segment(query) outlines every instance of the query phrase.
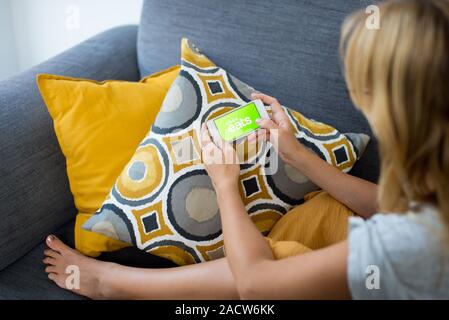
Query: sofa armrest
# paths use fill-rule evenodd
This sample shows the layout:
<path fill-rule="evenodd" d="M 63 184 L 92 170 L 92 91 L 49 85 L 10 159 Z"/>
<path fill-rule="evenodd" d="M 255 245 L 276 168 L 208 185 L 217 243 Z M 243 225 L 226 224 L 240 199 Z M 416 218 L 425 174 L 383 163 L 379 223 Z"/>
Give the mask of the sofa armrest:
<path fill-rule="evenodd" d="M 106 31 L 25 72 L 0 82 L 0 270 L 19 258 L 39 243 L 49 234 L 73 218 L 75 214 L 72 196 L 70 192 L 66 172 L 65 159 L 60 150 L 54 131 L 52 121 L 38 91 L 35 78 L 38 73 L 47 73 L 98 80 L 115 79 L 135 81 L 139 78 L 136 53 L 137 26 L 123 26 Z"/>

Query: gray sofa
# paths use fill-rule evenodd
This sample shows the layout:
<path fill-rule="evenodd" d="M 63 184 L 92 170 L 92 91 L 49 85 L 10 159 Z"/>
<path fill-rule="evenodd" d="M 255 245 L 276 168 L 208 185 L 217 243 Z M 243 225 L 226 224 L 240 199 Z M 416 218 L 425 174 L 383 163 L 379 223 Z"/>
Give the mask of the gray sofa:
<path fill-rule="evenodd" d="M 287 0 L 283 1 L 237 0 L 228 1 L 214 0 L 146 0 L 143 5 L 141 26 L 124 26 L 109 30 L 21 74 L 0 82 L 0 299 L 79 299 L 75 295 L 60 289 L 47 280 L 42 263 L 45 236 L 53 232 L 73 246 L 73 228 L 76 211 L 67 180 L 65 162 L 54 133 L 52 122 L 35 84 L 35 76 L 39 73 L 48 73 L 99 80 L 114 79 L 137 81 L 144 76 L 179 63 L 180 39 L 184 36 L 188 37 L 214 61 L 239 78 L 261 91 L 277 97 L 284 104 L 302 112 L 307 116 L 332 124 L 342 131 L 364 132 L 371 135 L 367 122 L 350 102 L 342 75 L 338 52 L 338 41 L 341 22 L 348 13 L 368 5 L 370 1 L 344 0 Z M 378 175 L 378 161 L 376 144 L 373 139 L 362 159 L 353 170 L 353 174 L 375 182 Z M 141 259 L 147 267 L 170 266 L 167 262 L 133 250 L 103 258 L 138 266 Z"/>

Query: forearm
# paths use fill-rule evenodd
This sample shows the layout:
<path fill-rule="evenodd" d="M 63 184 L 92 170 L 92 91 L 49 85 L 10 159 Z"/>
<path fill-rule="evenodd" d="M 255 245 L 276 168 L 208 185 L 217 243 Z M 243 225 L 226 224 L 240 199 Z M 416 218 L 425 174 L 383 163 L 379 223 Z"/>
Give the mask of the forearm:
<path fill-rule="evenodd" d="M 257 229 L 246 211 L 238 191 L 235 187 L 217 191 L 222 223 L 227 260 L 234 279 L 235 284 L 240 297 L 244 299 L 314 299 L 321 298 L 340 299 L 350 297 L 345 274 L 346 274 L 347 247 L 345 243 L 333 246 L 307 254 L 282 260 L 275 260 L 267 242 Z M 269 278 L 272 281 L 264 281 Z"/>
<path fill-rule="evenodd" d="M 297 255 L 278 260 L 266 261 L 255 266 L 244 280 L 247 283 L 238 291 L 243 298 L 252 300 L 269 299 L 349 299 L 350 295 L 346 276 L 347 270 L 348 244 L 344 241 L 321 249 L 312 251 L 301 255 Z"/>
<path fill-rule="evenodd" d="M 318 186 L 329 193 L 333 197 L 347 206 L 352 210 L 361 216 L 368 218 L 378 211 L 377 202 L 377 185 L 368 181 L 349 175 L 330 165 L 313 153 L 304 148 L 298 149 L 298 155 L 294 160 L 292 164 L 295 168 L 299 170 Z"/>
<path fill-rule="evenodd" d="M 246 210 L 236 186 L 232 186 L 217 190 L 217 199 L 220 210 L 226 253 L 231 269 L 237 284 L 246 282 L 244 280 L 247 276 L 247 272 L 253 269 L 255 265 L 261 262 L 273 259 L 272 251 L 267 242 L 252 221 Z"/>

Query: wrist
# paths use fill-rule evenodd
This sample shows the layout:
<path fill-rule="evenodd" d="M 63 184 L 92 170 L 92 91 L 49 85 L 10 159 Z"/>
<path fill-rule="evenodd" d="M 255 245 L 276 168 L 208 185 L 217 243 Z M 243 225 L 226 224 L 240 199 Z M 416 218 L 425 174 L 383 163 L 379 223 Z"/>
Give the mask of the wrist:
<path fill-rule="evenodd" d="M 300 170 L 306 166 L 307 161 L 309 161 L 309 157 L 308 157 L 310 153 L 308 149 L 303 146 L 303 145 L 299 143 L 291 150 L 290 155 L 287 160 L 288 164 L 294 167 L 299 170 Z"/>
<path fill-rule="evenodd" d="M 235 190 L 238 190 L 237 181 L 236 181 L 229 179 L 223 179 L 222 181 L 218 182 L 214 182 L 214 187 L 217 194 L 218 195 L 225 193 L 228 193 Z"/>

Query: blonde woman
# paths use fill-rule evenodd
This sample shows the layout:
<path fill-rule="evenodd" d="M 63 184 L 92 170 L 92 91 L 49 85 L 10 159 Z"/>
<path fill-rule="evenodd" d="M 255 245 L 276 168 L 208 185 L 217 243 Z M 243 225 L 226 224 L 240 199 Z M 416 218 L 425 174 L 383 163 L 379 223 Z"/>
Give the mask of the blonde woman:
<path fill-rule="evenodd" d="M 347 19 L 342 29 L 342 52 L 348 88 L 354 104 L 365 113 L 379 142 L 381 154 L 381 174 L 378 186 L 338 171 L 307 150 L 290 133 L 285 116 L 276 99 L 259 93 L 254 96 L 271 105 L 274 112 L 272 120 L 260 122 L 263 128 L 255 138 L 266 139 L 273 134 L 279 134 L 281 143 L 275 147 L 285 161 L 299 170 L 329 194 L 363 218 L 350 218 L 348 239 L 318 250 L 309 251 L 277 261 L 268 243 L 252 223 L 240 198 L 237 186 L 239 167 L 235 164 L 208 164 L 207 170 L 214 184 L 220 209 L 227 257 L 215 261 L 179 268 L 157 270 L 131 268 L 87 258 L 66 246 L 54 236 L 48 236 L 45 262 L 49 278 L 65 288 L 67 265 L 78 265 L 81 272 L 81 287 L 74 292 L 93 298 L 190 298 L 299 299 L 322 298 L 449 298 L 449 253 L 448 249 L 449 203 L 449 41 L 449 2 L 445 0 L 397 0 L 380 3 L 381 27 L 378 31 L 365 28 L 365 14 L 359 11 Z M 231 148 L 218 149 L 204 129 L 202 145 L 218 152 L 233 153 Z M 367 281 L 367 271 L 378 277 Z"/>

